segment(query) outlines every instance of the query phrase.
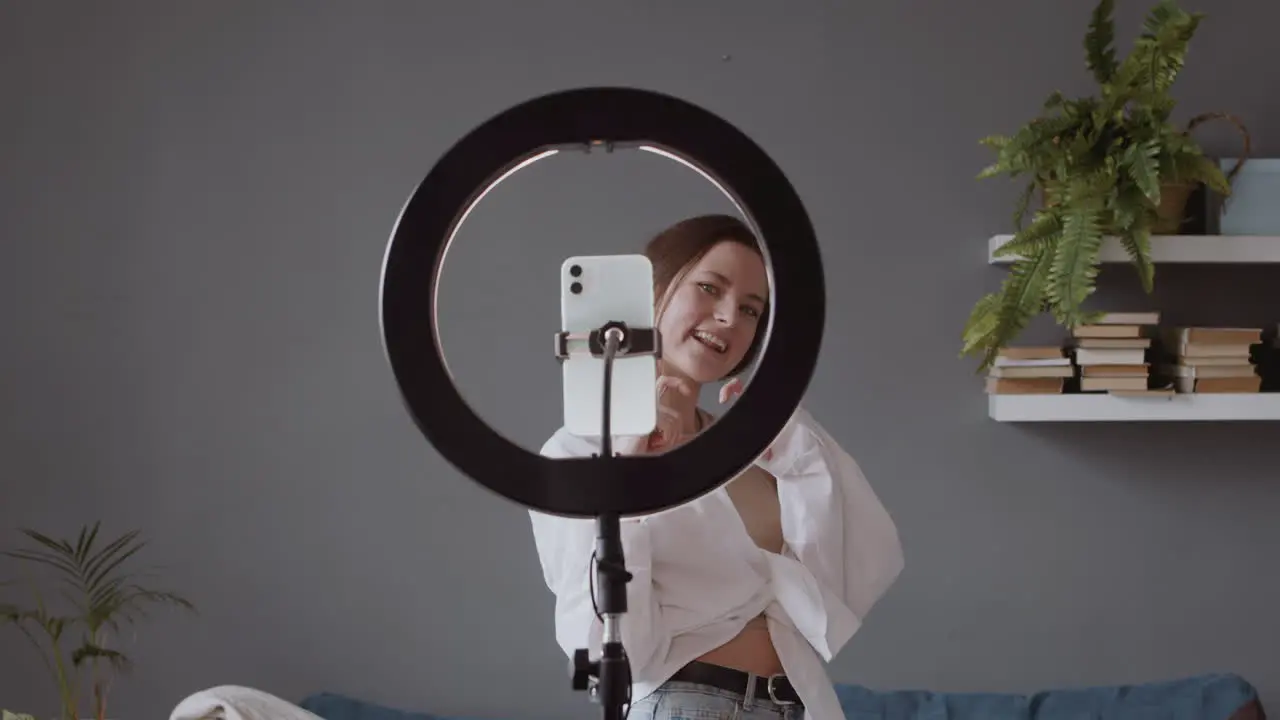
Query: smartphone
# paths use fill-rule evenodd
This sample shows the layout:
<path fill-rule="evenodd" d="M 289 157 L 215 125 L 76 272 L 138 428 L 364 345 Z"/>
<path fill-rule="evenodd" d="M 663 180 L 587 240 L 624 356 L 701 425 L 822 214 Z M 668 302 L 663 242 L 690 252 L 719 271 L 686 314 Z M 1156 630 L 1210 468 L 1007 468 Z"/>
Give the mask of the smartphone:
<path fill-rule="evenodd" d="M 560 271 L 562 331 L 582 335 L 585 339 L 572 345 L 570 355 L 562 361 L 563 408 L 565 429 L 571 434 L 584 437 L 602 437 L 604 358 L 587 353 L 586 334 L 612 321 L 621 321 L 629 327 L 649 329 L 654 325 L 654 283 L 652 263 L 642 254 L 610 255 L 573 256 L 564 261 Z M 611 434 L 615 436 L 643 436 L 653 431 L 657 423 L 656 382 L 657 378 L 657 358 L 652 354 L 626 356 L 619 352 L 613 362 L 611 393 Z"/>

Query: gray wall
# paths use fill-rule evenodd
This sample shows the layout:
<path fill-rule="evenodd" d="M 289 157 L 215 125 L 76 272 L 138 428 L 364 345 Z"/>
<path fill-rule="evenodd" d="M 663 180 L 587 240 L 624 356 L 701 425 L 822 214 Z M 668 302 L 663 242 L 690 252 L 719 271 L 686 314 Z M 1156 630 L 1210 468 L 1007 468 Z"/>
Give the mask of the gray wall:
<path fill-rule="evenodd" d="M 990 0 L 959 10 L 954 2 L 768 3 L 273 2 L 57 4 L 10 1 L 0 4 L 0 319 L 4 340 L 0 360 L 0 528 L 11 541 L 20 525 L 62 533 L 101 517 L 113 531 L 142 527 L 168 580 L 200 602 L 200 618 L 160 615 L 132 643 L 137 672 L 118 686 L 113 718 L 161 718 L 184 695 L 219 683 L 247 684 L 291 699 L 328 689 L 406 707 L 498 717 L 593 717 L 592 707 L 570 690 L 523 510 L 478 487 L 443 462 L 407 418 L 380 348 L 377 301 L 383 246 L 405 197 L 449 144 L 491 114 L 541 92 L 591 84 L 636 85 L 684 96 L 733 121 L 773 155 L 802 194 L 822 239 L 829 282 L 827 336 L 808 404 L 862 464 L 900 525 L 909 561 L 904 576 L 831 670 L 838 679 L 885 688 L 1031 691 L 1052 686 L 1141 682 L 1210 671 L 1239 671 L 1280 703 L 1275 549 L 1280 543 L 1277 425 L 1013 427 L 991 423 L 973 363 L 956 359 L 959 332 L 972 302 L 1003 276 L 985 263 L 985 238 L 1005 230 L 1015 187 L 972 177 L 990 158 L 977 138 L 1017 128 L 1052 89 L 1088 90 L 1080 45 L 1091 3 Z M 676 166 L 636 156 L 546 160 L 486 200 L 450 257 L 443 322 L 449 360 L 478 411 L 515 440 L 533 448 L 557 426 L 558 373 L 546 350 L 557 319 L 555 268 L 566 253 L 636 249 L 647 234 L 687 213 L 725 209 L 724 201 Z M 1196 2 L 1211 11 L 1179 87 L 1180 115 L 1227 109 L 1247 119 L 1259 155 L 1280 154 L 1274 31 L 1280 12 L 1269 0 Z M 1171 322 L 1270 323 L 1280 319 L 1275 268 L 1160 268 L 1158 300 Z M 32 655 L 5 633 L 0 658 L 0 704 L 51 712 L 53 695 Z M 1131 273 L 1104 272 L 1102 297 L 1138 302 Z M 1120 35 L 1126 48 L 1146 3 L 1124 2 Z M 1226 127 L 1197 134 L 1220 154 L 1239 147 Z M 500 347 L 486 334 L 508 331 L 513 343 Z"/>

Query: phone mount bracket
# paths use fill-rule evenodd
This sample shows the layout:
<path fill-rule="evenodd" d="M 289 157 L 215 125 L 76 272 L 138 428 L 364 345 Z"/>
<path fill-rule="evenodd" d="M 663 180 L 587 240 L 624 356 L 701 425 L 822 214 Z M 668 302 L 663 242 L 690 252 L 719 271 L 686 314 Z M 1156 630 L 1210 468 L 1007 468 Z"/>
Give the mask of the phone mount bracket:
<path fill-rule="evenodd" d="M 612 329 L 620 330 L 622 334 L 616 353 L 618 357 L 644 355 L 653 355 L 660 359 L 662 355 L 661 333 L 655 328 L 632 328 L 622 321 L 611 321 L 598 328 L 585 333 L 563 331 L 555 333 L 555 353 L 558 360 L 563 361 L 572 356 L 586 354 L 595 357 L 604 357 L 606 353 L 606 339 L 608 332 Z"/>

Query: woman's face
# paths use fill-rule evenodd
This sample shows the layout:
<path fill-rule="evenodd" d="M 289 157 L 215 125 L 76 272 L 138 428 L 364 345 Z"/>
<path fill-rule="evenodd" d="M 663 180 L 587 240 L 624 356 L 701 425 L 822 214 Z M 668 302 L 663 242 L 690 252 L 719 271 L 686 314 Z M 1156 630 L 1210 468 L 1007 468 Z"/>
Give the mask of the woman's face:
<path fill-rule="evenodd" d="M 768 292 L 767 274 L 763 260 L 754 250 L 735 242 L 719 242 L 667 290 L 667 304 L 658 321 L 663 343 L 663 360 L 668 372 L 673 370 L 698 383 L 714 382 L 722 379 L 741 362 L 751 345 L 766 307 Z"/>

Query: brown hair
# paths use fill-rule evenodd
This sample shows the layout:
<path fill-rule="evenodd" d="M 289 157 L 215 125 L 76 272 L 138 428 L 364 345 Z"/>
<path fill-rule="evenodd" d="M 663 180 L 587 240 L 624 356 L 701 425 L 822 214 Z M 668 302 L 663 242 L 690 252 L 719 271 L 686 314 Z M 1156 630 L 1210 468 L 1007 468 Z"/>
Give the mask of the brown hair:
<path fill-rule="evenodd" d="M 749 248 L 763 257 L 759 241 L 751 229 L 742 221 L 734 216 L 721 214 L 708 214 L 685 219 L 661 231 L 647 243 L 644 253 L 653 265 L 655 291 L 660 313 L 665 304 L 665 296 L 668 289 L 681 278 L 711 249 L 722 242 L 733 242 Z M 728 377 L 736 376 L 747 368 L 760 350 L 761 334 L 758 330 L 741 362 L 729 372 Z M 767 320 L 767 307 L 759 320 L 762 326 Z"/>

